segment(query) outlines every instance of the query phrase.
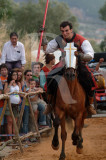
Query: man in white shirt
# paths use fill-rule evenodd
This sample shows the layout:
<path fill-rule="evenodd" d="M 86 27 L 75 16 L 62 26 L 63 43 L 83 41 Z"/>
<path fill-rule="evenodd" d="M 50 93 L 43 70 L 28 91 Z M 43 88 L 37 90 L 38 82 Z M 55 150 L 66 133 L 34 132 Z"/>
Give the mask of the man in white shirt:
<path fill-rule="evenodd" d="M 25 52 L 24 45 L 20 42 L 18 40 L 18 36 L 16 32 L 12 32 L 10 35 L 10 41 L 9 41 L 5 43 L 2 51 L 1 62 L 1 63 L 5 63 L 7 65 L 9 72 L 14 68 L 20 68 L 24 69 L 25 63 L 26 65 Z"/>

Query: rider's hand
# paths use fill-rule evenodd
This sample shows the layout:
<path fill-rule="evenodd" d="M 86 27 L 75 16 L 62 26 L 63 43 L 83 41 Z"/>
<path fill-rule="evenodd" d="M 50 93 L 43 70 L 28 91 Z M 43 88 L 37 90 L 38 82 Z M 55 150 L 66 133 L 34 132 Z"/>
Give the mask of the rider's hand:
<path fill-rule="evenodd" d="M 104 58 L 100 58 L 99 61 L 100 65 L 103 61 L 104 63 Z"/>
<path fill-rule="evenodd" d="M 78 51 L 75 51 L 74 55 L 77 57 L 78 55 Z"/>
<path fill-rule="evenodd" d="M 44 26 L 39 26 L 41 27 L 38 29 L 38 38 L 40 39 L 42 31 L 43 33 L 44 31 L 43 35 L 42 42 L 41 46 L 43 46 L 47 45 L 48 41 L 46 37 L 45 31 L 46 29 L 42 27 Z"/>

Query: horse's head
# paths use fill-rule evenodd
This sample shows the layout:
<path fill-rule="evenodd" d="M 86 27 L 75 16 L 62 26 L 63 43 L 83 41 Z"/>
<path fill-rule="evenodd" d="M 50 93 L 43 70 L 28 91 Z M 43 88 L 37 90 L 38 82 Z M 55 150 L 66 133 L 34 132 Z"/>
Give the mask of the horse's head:
<path fill-rule="evenodd" d="M 69 80 L 74 80 L 76 76 L 76 70 L 73 68 L 67 68 L 65 71 L 64 76 Z"/>

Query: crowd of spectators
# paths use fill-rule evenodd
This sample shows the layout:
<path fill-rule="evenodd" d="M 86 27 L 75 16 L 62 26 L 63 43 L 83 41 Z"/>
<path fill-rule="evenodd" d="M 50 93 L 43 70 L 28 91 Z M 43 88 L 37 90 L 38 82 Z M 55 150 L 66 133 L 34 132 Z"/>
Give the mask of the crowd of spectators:
<path fill-rule="evenodd" d="M 33 62 L 32 65 L 32 69 L 26 69 L 25 71 L 25 65 L 26 63 L 24 45 L 20 42 L 18 41 L 18 37 L 17 33 L 14 32 L 10 34 L 10 41 L 5 43 L 2 52 L 0 70 L 0 94 L 7 94 L 11 92 L 26 92 L 24 93 L 37 92 L 35 91 L 41 92 L 45 91 L 46 78 L 48 73 L 51 69 L 55 62 L 55 58 L 54 55 L 47 54 L 46 59 L 46 65 L 44 66 L 39 62 Z M 48 121 L 48 117 L 44 114 L 47 104 L 47 100 L 45 92 L 44 94 L 38 93 L 40 94 L 36 94 L 29 96 L 31 104 L 34 114 L 35 120 L 37 124 L 39 129 L 46 127 L 50 127 L 52 126 L 51 121 Z M 7 103 L 5 114 L 4 114 L 0 128 L 0 134 L 6 134 L 7 138 L 5 139 L 10 139 L 12 138 L 12 134 L 15 134 L 15 131 L 12 118 L 10 112 L 9 108 Z M 28 100 L 26 98 L 23 116 L 21 126 L 21 128 L 19 132 L 25 134 L 29 132 L 29 131 L 33 131 L 35 130 L 34 125 L 30 111 Z M 23 96 L 17 93 L 14 93 L 10 95 L 10 100 L 12 109 L 16 122 L 17 123 L 21 109 L 23 100 Z M 4 105 L 4 99 L 0 100 L 0 116 L 1 116 Z M 48 68 L 48 72 L 44 71 L 44 68 Z M 3 139 L 1 135 L 1 140 Z"/>

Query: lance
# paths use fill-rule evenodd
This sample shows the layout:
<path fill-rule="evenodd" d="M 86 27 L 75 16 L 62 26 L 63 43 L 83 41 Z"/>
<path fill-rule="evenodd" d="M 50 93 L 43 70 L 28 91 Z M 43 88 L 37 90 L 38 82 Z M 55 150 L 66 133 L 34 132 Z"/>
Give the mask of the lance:
<path fill-rule="evenodd" d="M 39 45 L 37 56 L 36 61 L 38 62 L 40 56 L 40 52 L 42 41 L 44 31 L 41 32 L 41 33 Z M 44 17 L 43 22 L 43 29 L 45 26 L 45 24 L 47 12 L 49 0 L 47 0 L 46 5 Z"/>

